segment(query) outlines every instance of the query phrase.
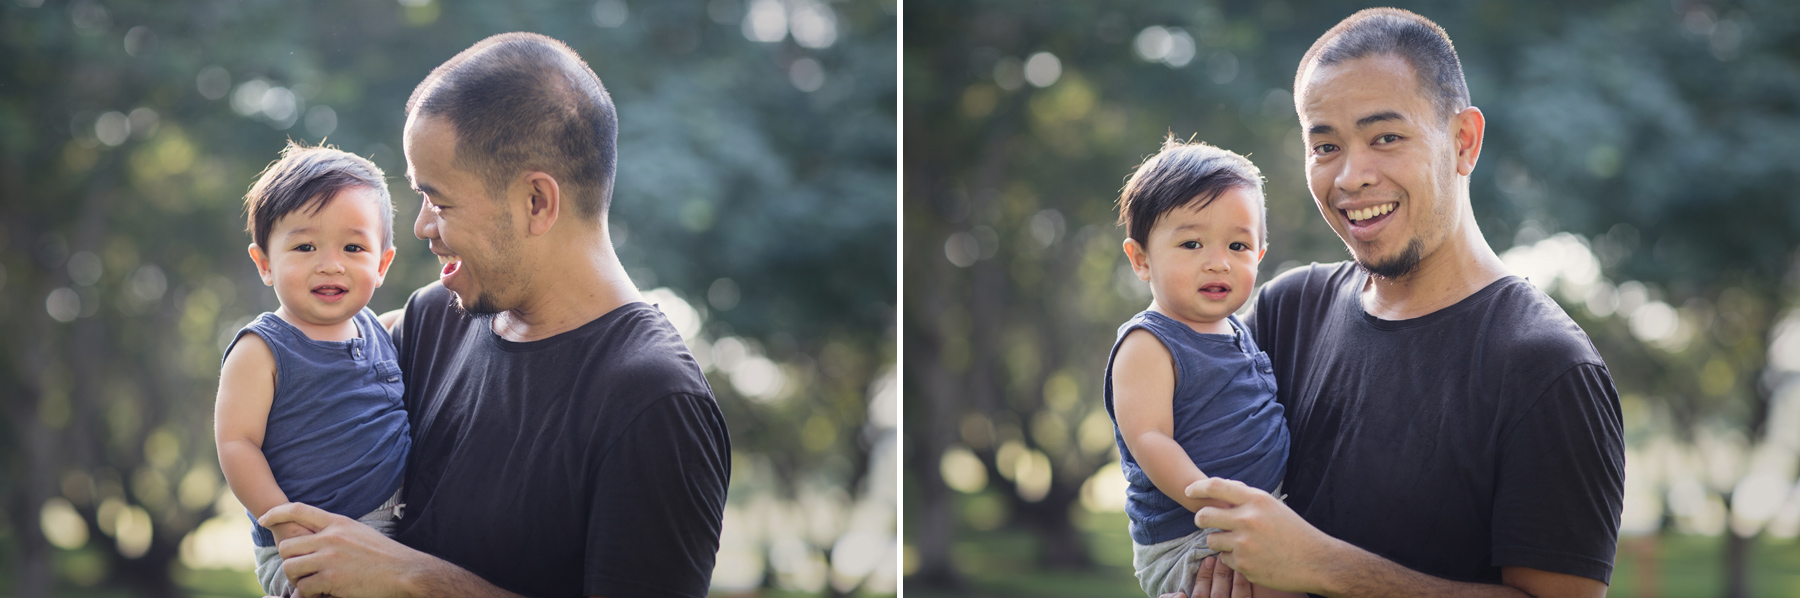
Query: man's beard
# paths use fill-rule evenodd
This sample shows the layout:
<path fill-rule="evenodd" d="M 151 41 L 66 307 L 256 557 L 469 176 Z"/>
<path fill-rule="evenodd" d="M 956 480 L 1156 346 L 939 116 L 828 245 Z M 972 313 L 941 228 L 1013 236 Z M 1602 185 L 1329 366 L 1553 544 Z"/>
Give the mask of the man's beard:
<path fill-rule="evenodd" d="M 1390 259 L 1377 263 L 1371 263 L 1360 259 L 1356 260 L 1358 266 L 1373 276 L 1390 280 L 1399 280 L 1414 272 L 1419 265 L 1422 258 L 1422 242 L 1417 239 L 1412 239 L 1403 250 Z"/>
<path fill-rule="evenodd" d="M 473 303 L 465 304 L 460 294 L 452 293 L 452 307 L 465 315 L 479 316 L 496 314 L 502 311 L 487 295 L 477 295 Z"/>

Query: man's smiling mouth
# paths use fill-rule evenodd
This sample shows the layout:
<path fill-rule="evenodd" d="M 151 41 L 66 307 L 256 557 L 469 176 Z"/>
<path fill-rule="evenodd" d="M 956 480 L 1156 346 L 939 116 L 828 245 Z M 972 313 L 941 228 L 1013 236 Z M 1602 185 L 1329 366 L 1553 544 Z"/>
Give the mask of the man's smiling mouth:
<path fill-rule="evenodd" d="M 1340 210 L 1340 213 L 1344 214 L 1352 223 L 1356 223 L 1380 217 L 1392 212 L 1398 206 L 1397 202 L 1390 202 L 1374 206 L 1353 210 Z"/>
<path fill-rule="evenodd" d="M 439 277 L 447 277 L 453 274 L 460 269 L 461 259 L 457 256 L 448 256 L 439 254 L 437 256 L 443 267 Z"/>

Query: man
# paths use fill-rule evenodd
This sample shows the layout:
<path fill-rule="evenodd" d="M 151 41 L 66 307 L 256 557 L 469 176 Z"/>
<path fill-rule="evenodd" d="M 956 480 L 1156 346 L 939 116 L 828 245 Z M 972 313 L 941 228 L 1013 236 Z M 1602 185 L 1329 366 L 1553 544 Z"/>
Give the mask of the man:
<path fill-rule="evenodd" d="M 1292 436 L 1284 503 L 1259 490 L 1216 477 L 1192 484 L 1186 494 L 1211 502 L 1196 513 L 1197 525 L 1225 529 L 1211 538 L 1224 566 L 1203 565 L 1197 595 L 1243 595 L 1244 579 L 1273 588 L 1333 596 L 1602 596 L 1609 581 L 1621 508 L 1624 458 L 1618 398 L 1605 365 L 1587 337 L 1552 300 L 1518 277 L 1510 276 L 1476 228 L 1468 181 L 1481 150 L 1485 119 L 1469 100 L 1459 61 L 1443 29 L 1420 15 L 1393 9 L 1369 9 L 1351 16 L 1319 38 L 1302 60 L 1295 81 L 1296 102 L 1307 145 L 1306 176 L 1321 213 L 1352 254 L 1351 262 L 1299 268 L 1270 282 L 1258 298 L 1252 324 L 1257 342 L 1271 354 Z"/>
<path fill-rule="evenodd" d="M 294 521 L 317 532 L 281 543 L 287 576 L 307 596 L 705 596 L 718 546 L 729 467 L 729 439 L 710 389 L 673 327 L 654 307 L 644 304 L 617 259 L 607 234 L 607 213 L 615 168 L 616 117 L 601 82 L 570 48 L 541 35 L 514 33 L 487 38 L 435 69 L 408 100 L 404 144 L 409 179 L 424 200 L 414 231 L 444 263 L 441 280 L 414 293 L 394 331 L 414 438 L 404 481 L 405 512 L 392 541 L 351 520 L 295 503 L 270 509 L 263 524 Z"/>

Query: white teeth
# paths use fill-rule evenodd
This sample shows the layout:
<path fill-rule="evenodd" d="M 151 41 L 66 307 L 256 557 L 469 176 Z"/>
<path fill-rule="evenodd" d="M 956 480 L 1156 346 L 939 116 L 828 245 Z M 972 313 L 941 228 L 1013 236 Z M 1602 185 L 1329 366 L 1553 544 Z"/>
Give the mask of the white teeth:
<path fill-rule="evenodd" d="M 440 260 L 440 265 L 447 265 L 454 262 L 460 261 L 460 258 L 455 256 L 449 256 L 439 255 L 436 257 Z"/>
<path fill-rule="evenodd" d="M 1346 212 L 1350 220 L 1355 221 L 1365 220 L 1386 214 L 1390 212 L 1397 207 L 1397 203 L 1387 203 L 1381 205 L 1355 210 L 1348 210 Z"/>

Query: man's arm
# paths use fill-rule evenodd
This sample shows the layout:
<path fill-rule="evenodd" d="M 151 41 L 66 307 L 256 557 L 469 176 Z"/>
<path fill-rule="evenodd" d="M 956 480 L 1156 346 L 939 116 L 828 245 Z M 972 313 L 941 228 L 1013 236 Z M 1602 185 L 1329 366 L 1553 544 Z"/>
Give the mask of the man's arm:
<path fill-rule="evenodd" d="M 289 503 L 271 509 L 258 521 L 266 527 L 291 522 L 318 531 L 279 543 L 279 549 L 284 561 L 283 570 L 300 594 L 306 596 L 328 595 L 343 598 L 425 597 L 429 596 L 503 598 L 520 596 L 502 589 L 455 565 L 406 546 L 350 518 L 333 514 L 305 504 Z"/>
<path fill-rule="evenodd" d="M 1221 552 L 1221 562 L 1256 584 L 1284 590 L 1347 598 L 1387 596 L 1403 597 L 1458 596 L 1525 598 L 1604 597 L 1607 586 L 1596 579 L 1519 567 L 1502 567 L 1502 585 L 1456 582 L 1420 573 L 1330 536 L 1307 523 L 1282 502 L 1260 490 L 1232 480 L 1209 478 L 1190 485 L 1185 492 L 1190 497 L 1217 500 L 1236 506 L 1202 508 L 1196 515 L 1196 525 L 1224 529 L 1209 536 L 1209 547 Z M 1202 576 L 1198 583 L 1210 590 L 1214 577 Z"/>
<path fill-rule="evenodd" d="M 1129 332 L 1121 343 L 1113 362 L 1113 390 L 1114 412 L 1121 436 L 1139 466 L 1161 492 L 1192 512 L 1209 503 L 1188 496 L 1182 491 L 1192 483 L 1207 477 L 1173 437 L 1173 399 L 1176 381 L 1173 358 L 1167 347 L 1148 330 L 1139 329 Z"/>

